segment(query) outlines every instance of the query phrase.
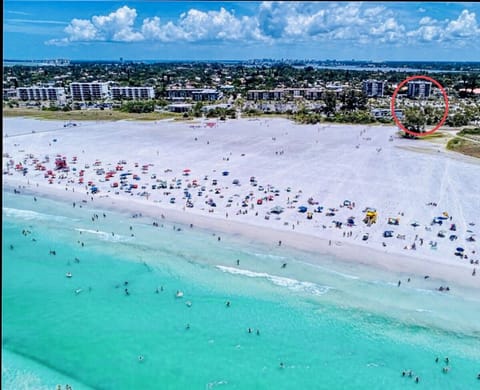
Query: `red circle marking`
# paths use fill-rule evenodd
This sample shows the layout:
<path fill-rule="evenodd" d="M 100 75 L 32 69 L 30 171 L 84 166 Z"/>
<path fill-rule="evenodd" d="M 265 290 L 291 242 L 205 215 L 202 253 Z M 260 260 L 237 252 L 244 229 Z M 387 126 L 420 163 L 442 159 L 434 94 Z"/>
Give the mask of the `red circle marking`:
<path fill-rule="evenodd" d="M 445 90 L 441 84 L 436 80 L 430 77 L 422 75 L 416 75 L 409 77 L 399 84 L 395 90 L 392 96 L 391 105 L 391 110 L 392 116 L 397 126 L 405 132 L 411 135 L 423 137 L 433 133 L 439 129 L 445 122 L 447 118 L 449 109 L 449 103 L 447 94 Z M 398 93 L 401 88 L 408 82 L 417 79 L 423 79 L 431 82 L 437 86 L 441 90 L 445 104 L 445 111 L 443 116 L 439 123 L 431 130 L 427 132 L 421 133 L 417 133 L 407 129 L 405 127 L 400 121 L 397 116 L 395 112 L 395 101 Z"/>

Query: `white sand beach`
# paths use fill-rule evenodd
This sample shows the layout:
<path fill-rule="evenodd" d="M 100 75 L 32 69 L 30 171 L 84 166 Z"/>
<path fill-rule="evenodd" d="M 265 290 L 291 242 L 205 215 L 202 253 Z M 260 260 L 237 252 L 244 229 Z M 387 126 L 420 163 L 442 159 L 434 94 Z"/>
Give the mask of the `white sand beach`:
<path fill-rule="evenodd" d="M 394 270 L 434 276 L 471 286 L 480 287 L 480 275 L 471 275 L 474 269 L 479 270 L 478 238 L 480 222 L 480 160 L 447 151 L 437 144 L 425 140 L 417 141 L 399 138 L 395 127 L 355 125 L 298 125 L 286 119 L 239 119 L 222 122 L 218 120 L 138 122 L 77 122 L 75 126 L 58 121 L 44 121 L 20 118 L 3 118 L 3 183 L 6 190 L 16 189 L 64 199 L 79 206 L 85 201 L 106 209 L 117 209 L 152 217 L 152 221 L 166 220 L 222 232 L 238 234 L 274 245 L 335 254 L 343 258 Z M 376 223 L 366 224 L 364 220 L 367 208 L 376 209 Z M 66 162 L 56 167 L 56 158 Z M 383 236 L 389 230 L 391 237 Z"/>

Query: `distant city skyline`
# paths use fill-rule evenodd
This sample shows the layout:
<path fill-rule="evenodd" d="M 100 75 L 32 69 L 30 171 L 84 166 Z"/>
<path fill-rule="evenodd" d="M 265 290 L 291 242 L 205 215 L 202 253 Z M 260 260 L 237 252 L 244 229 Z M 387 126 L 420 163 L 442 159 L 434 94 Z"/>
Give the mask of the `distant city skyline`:
<path fill-rule="evenodd" d="M 178 2 L 150 1 L 146 2 L 88 1 L 5 1 L 4 6 L 3 32 L 3 59 L 33 59 L 64 58 L 72 60 L 204 60 L 244 60 L 256 58 L 287 59 L 392 61 L 396 60 L 441 61 L 480 61 L 478 46 L 480 31 L 478 16 L 480 5 L 472 2 L 441 3 L 319 2 Z"/>

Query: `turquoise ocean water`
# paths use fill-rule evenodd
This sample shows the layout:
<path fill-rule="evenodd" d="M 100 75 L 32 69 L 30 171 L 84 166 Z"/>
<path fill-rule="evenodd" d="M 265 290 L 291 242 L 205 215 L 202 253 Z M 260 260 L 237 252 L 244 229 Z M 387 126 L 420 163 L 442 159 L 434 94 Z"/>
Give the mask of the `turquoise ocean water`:
<path fill-rule="evenodd" d="M 422 275 L 394 274 L 364 266 L 341 262 L 333 257 L 310 254 L 246 241 L 240 237 L 222 235 L 221 242 L 210 232 L 167 224 L 153 227 L 150 219 L 103 212 L 86 205 L 81 208 L 31 196 L 5 193 L 3 202 L 2 289 L 2 389 L 54 389 L 57 384 L 69 384 L 75 389 L 398 389 L 413 387 L 431 389 L 480 389 L 480 381 L 475 378 L 480 371 L 480 297 L 478 292 L 451 285 L 451 294 L 444 294 L 433 290 L 446 281 L 424 280 Z M 403 370 L 412 370 L 421 382 L 401 375 Z M 442 370 L 448 355 L 450 371 L 445 375 Z M 183 291 L 183 297 L 176 298 L 176 291 Z M 318 265 L 308 263 L 314 256 Z"/>

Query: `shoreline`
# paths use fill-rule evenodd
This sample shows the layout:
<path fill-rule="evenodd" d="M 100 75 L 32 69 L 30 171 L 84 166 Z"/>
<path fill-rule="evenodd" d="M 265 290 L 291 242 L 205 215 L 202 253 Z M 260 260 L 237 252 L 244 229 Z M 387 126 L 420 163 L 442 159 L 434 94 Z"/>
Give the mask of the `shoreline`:
<path fill-rule="evenodd" d="M 315 254 L 332 255 L 355 264 L 364 264 L 405 275 L 432 276 L 446 281 L 455 280 L 458 284 L 478 287 L 480 280 L 475 275 L 480 253 L 478 242 L 480 214 L 477 195 L 480 191 L 480 161 L 439 149 L 438 144 L 428 141 L 415 143 L 398 136 L 396 128 L 387 126 L 301 125 L 286 119 L 240 119 L 224 121 L 202 120 L 186 123 L 167 120 L 151 123 L 123 121 L 112 123 L 86 122 L 69 128 L 61 121 L 4 118 L 3 184 L 12 190 L 21 186 L 34 193 L 68 202 L 84 201 L 97 207 L 128 213 L 140 213 L 159 221 L 162 213 L 168 221 L 241 237 L 264 244 L 271 248 L 282 246 Z M 366 217 L 373 207 L 375 220 Z"/>
<path fill-rule="evenodd" d="M 321 255 L 330 255 L 347 264 L 358 264 L 388 272 L 404 274 L 423 278 L 426 274 L 431 278 L 455 284 L 467 288 L 479 289 L 480 285 L 476 278 L 472 278 L 469 272 L 469 265 L 425 258 L 414 257 L 388 252 L 383 252 L 375 248 L 369 248 L 350 242 L 339 240 L 331 240 L 331 246 L 328 239 L 296 231 L 290 231 L 255 225 L 244 222 L 228 220 L 171 209 L 164 208 L 158 205 L 153 205 L 139 199 L 113 198 L 109 196 L 97 197 L 92 202 L 85 194 L 68 192 L 55 187 L 26 187 L 24 182 L 14 178 L 11 183 L 4 178 L 3 185 L 5 190 L 12 192 L 16 188 L 22 194 L 42 197 L 70 205 L 72 201 L 80 202 L 85 201 L 88 208 L 94 208 L 118 213 L 126 216 L 141 213 L 142 217 L 150 218 L 154 221 L 162 220 L 168 223 L 177 223 L 186 227 L 192 224 L 194 228 L 219 235 L 225 234 L 235 238 L 239 237 L 267 247 L 277 247 L 280 239 L 282 243 L 281 246 L 287 249 Z M 307 261 L 312 265 L 321 265 L 321 262 Z"/>

